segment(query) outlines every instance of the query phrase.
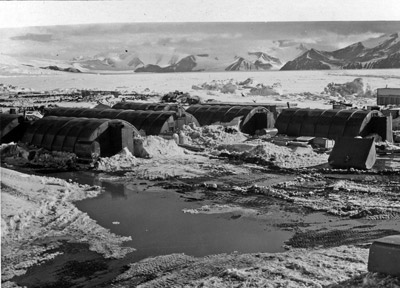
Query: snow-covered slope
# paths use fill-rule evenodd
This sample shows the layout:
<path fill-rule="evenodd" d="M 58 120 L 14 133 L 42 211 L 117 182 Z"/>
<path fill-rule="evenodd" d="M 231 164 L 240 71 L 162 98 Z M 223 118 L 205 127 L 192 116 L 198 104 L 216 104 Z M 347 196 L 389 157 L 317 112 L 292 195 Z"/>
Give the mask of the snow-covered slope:
<path fill-rule="evenodd" d="M 227 71 L 232 71 L 249 70 L 256 70 L 256 66 L 250 61 L 249 61 L 242 57 L 236 56 L 234 61 L 227 67 L 224 69 Z"/>
<path fill-rule="evenodd" d="M 32 59 L 21 57 L 17 58 L 6 55 L 0 54 L 0 75 L 6 75 L 23 74 L 31 75 L 52 74 L 58 74 L 66 72 L 87 72 L 84 68 L 64 61 L 49 59 Z"/>
<path fill-rule="evenodd" d="M 226 64 L 224 61 L 220 61 L 218 57 L 207 54 L 203 54 L 191 55 L 183 54 L 179 56 L 175 54 L 171 57 L 168 65 L 163 66 L 158 64 L 154 64 L 150 63 L 136 69 L 135 68 L 135 72 L 154 72 L 158 73 L 179 72 L 209 71 L 223 71 Z"/>
<path fill-rule="evenodd" d="M 365 41 L 369 47 L 367 47 L 361 42 L 356 43 L 341 49 L 330 52 L 324 51 L 320 51 L 313 49 L 307 51 L 292 61 L 287 62 L 280 70 L 303 70 L 326 69 L 372 69 L 395 68 L 400 68 L 400 38 L 398 33 L 394 33 L 373 41 Z M 376 46 L 371 47 L 374 42 Z"/>
<path fill-rule="evenodd" d="M 258 70 L 266 70 L 279 69 L 282 65 L 281 61 L 277 58 L 271 56 L 263 52 L 248 52 L 248 56 L 247 58 L 236 56 L 234 61 L 227 67 L 224 69 L 227 71 L 237 71 Z"/>
<path fill-rule="evenodd" d="M 126 52 L 127 53 L 106 53 L 95 55 L 94 57 L 90 57 L 86 58 L 82 57 L 74 58 L 71 62 L 85 68 L 92 70 L 133 70 L 139 67 L 145 66 L 144 64 L 138 56 L 134 53 L 130 53 Z"/>

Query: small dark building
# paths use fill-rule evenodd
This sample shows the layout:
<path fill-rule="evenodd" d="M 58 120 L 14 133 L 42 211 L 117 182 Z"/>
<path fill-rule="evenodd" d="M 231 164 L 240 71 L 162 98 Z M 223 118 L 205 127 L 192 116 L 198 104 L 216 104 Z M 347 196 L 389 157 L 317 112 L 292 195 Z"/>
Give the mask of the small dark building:
<path fill-rule="evenodd" d="M 92 119 L 84 118 L 64 117 L 48 116 L 36 121 L 28 127 L 20 142 L 38 147 L 47 149 L 51 151 L 62 151 L 75 153 L 80 158 L 87 159 L 91 159 L 94 155 L 104 157 L 112 156 L 120 151 L 125 147 L 133 153 L 134 151 L 132 135 L 138 131 L 132 125 L 125 121 L 117 119 Z"/>
<path fill-rule="evenodd" d="M 377 91 L 377 105 L 386 105 L 384 106 L 391 105 L 396 105 L 400 106 L 400 88 L 378 88 Z"/>

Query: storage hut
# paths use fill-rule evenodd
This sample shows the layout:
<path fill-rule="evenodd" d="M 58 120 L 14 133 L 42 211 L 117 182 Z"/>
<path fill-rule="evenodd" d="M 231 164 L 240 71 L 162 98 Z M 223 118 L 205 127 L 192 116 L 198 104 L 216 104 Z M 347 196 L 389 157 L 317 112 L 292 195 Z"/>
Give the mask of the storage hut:
<path fill-rule="evenodd" d="M 400 106 L 400 88 L 378 88 L 377 91 L 377 105 L 395 105 Z"/>
<path fill-rule="evenodd" d="M 257 104 L 250 102 L 238 102 L 240 103 L 234 102 L 209 102 L 203 105 L 214 105 L 219 106 L 223 105 L 223 106 L 227 105 L 232 106 L 250 106 L 255 107 L 253 106 L 259 107 L 263 107 L 267 109 L 275 114 L 275 116 L 279 115 L 283 110 L 288 108 L 289 105 L 289 107 L 293 107 L 297 106 L 297 103 L 255 103 Z"/>
<path fill-rule="evenodd" d="M 132 125 L 125 121 L 117 119 L 92 119 L 84 118 L 64 117 L 48 116 L 36 121 L 28 127 L 21 140 L 21 142 L 50 150 L 51 151 L 62 151 L 75 153 L 79 158 L 90 159 L 95 155 L 103 157 L 111 156 L 119 152 L 125 147 L 133 153 L 134 151 L 132 135 L 137 131 Z"/>
<path fill-rule="evenodd" d="M 112 109 L 116 109 L 133 110 L 137 111 L 141 110 L 146 111 L 172 111 L 176 112 L 175 119 L 175 130 L 181 130 L 183 127 L 183 125 L 187 125 L 192 123 L 197 126 L 200 126 L 196 118 L 185 110 L 183 106 L 182 106 L 177 103 L 155 103 L 133 102 L 119 102 L 112 107 Z"/>
<path fill-rule="evenodd" d="M 307 109 L 290 108 L 282 111 L 276 121 L 276 126 L 279 134 L 285 134 L 289 136 L 303 136 L 322 137 L 330 139 L 337 139 L 343 136 L 351 137 L 364 136 L 373 133 L 380 135 L 385 141 L 393 131 L 388 131 L 381 122 L 386 122 L 386 117 L 380 112 L 376 110 L 369 111 L 363 110 L 347 110 L 349 109 L 337 110 Z"/>
<path fill-rule="evenodd" d="M 136 102 L 119 102 L 112 106 L 112 109 L 136 110 L 140 110 L 161 111 L 166 111 L 185 112 L 185 110 L 182 106 L 177 104 L 178 103 L 156 103 Z"/>
<path fill-rule="evenodd" d="M 22 138 L 26 125 L 24 124 L 24 120 L 23 116 L 15 114 L 8 114 L 0 113 L 0 125 L 1 129 L 0 134 L 0 142 L 3 143 L 17 142 Z"/>
<path fill-rule="evenodd" d="M 137 132 L 140 130 L 142 135 L 156 135 L 171 134 L 175 132 L 177 124 L 176 123 L 176 112 L 172 111 L 145 111 L 141 110 L 137 111 L 132 110 L 112 109 L 97 109 L 75 108 L 54 108 L 48 110 L 44 116 L 84 117 L 89 118 L 121 119 L 127 121 L 135 127 Z"/>
<path fill-rule="evenodd" d="M 273 113 L 264 107 L 253 106 L 217 105 L 206 105 L 202 104 L 200 105 L 191 105 L 186 111 L 193 115 L 198 121 L 201 126 L 216 124 L 225 124 L 231 122 L 235 119 L 239 119 L 239 127 L 242 132 L 253 135 L 258 130 L 265 128 L 273 128 L 275 122 Z"/>

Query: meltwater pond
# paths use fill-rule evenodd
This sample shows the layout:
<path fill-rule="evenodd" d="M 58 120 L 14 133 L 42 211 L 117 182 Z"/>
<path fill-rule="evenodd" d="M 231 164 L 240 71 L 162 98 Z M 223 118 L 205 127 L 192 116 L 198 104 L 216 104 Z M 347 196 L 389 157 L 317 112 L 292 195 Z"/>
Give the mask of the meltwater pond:
<path fill-rule="evenodd" d="M 96 176 L 90 173 L 61 173 L 53 176 L 68 179 L 84 184 L 99 185 L 103 187 L 104 192 L 96 198 L 76 202 L 76 206 L 98 222 L 102 226 L 107 228 L 118 235 L 131 236 L 133 240 L 125 244 L 136 249 L 132 256 L 136 261 L 147 257 L 177 253 L 183 253 L 194 256 L 203 256 L 212 254 L 238 252 L 242 253 L 261 252 L 278 252 L 283 251 L 282 244 L 292 236 L 292 232 L 278 230 L 274 227 L 269 226 L 261 220 L 253 217 L 236 217 L 238 213 L 210 214 L 189 214 L 183 213 L 182 209 L 200 208 L 205 202 L 187 202 L 176 192 L 155 186 L 153 182 L 139 181 L 131 181 L 121 184 L 98 180 Z"/>

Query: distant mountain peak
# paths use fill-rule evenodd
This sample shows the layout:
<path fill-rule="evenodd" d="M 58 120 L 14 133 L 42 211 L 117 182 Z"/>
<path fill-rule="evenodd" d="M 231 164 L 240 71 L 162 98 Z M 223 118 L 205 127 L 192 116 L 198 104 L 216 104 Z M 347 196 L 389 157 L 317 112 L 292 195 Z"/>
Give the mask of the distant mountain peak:
<path fill-rule="evenodd" d="M 254 64 L 240 56 L 235 56 L 234 59 L 235 59 L 229 66 L 224 69 L 227 71 L 231 71 L 248 70 L 256 70 L 256 68 L 254 65 Z"/>
<path fill-rule="evenodd" d="M 400 57 L 396 56 L 400 54 L 400 42 L 398 33 L 394 33 L 389 36 L 381 37 L 378 45 L 368 48 L 360 41 L 345 47 L 331 52 L 325 51 L 319 51 L 316 49 L 312 48 L 292 61 L 288 61 L 280 70 L 306 70 L 329 69 L 361 69 L 384 68 L 400 68 Z"/>
<path fill-rule="evenodd" d="M 362 42 L 358 42 L 356 43 L 355 43 L 351 45 L 347 46 L 348 47 L 365 47 Z"/>
<path fill-rule="evenodd" d="M 281 61 L 277 58 L 271 56 L 264 52 L 255 51 L 253 52 L 248 52 L 249 59 L 243 57 L 238 55 L 234 57 L 235 60 L 224 70 L 228 71 L 235 71 L 260 70 L 264 70 L 279 69 L 282 65 Z"/>

